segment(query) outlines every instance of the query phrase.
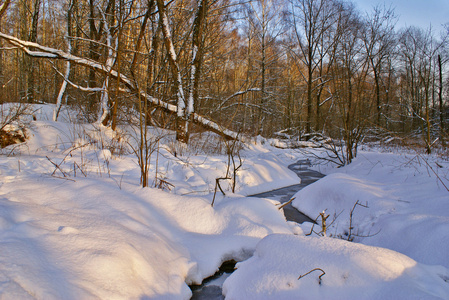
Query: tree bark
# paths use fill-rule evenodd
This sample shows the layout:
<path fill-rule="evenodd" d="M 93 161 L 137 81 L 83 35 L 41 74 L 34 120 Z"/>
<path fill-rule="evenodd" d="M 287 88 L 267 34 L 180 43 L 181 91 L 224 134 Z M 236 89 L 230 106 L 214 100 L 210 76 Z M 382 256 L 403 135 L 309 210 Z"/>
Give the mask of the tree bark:
<path fill-rule="evenodd" d="M 34 61 L 30 59 L 30 63 L 28 71 L 27 88 L 27 101 L 30 103 L 34 102 L 35 98 L 35 88 L 36 90 L 35 81 L 35 76 L 37 72 L 37 69 Z M 37 31 L 39 16 L 41 0 L 34 0 L 34 9 L 32 17 L 31 31 L 29 37 L 29 41 L 35 43 L 37 42 Z"/>

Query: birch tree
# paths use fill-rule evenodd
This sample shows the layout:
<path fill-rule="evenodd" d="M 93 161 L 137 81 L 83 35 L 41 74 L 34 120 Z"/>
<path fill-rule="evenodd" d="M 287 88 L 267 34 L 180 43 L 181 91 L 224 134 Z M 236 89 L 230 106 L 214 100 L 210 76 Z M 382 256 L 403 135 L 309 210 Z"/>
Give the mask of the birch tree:
<path fill-rule="evenodd" d="M 71 64 L 70 60 L 66 60 L 66 69 L 63 82 L 62 83 L 56 100 L 56 104 L 53 115 L 53 121 L 57 121 L 62 105 L 63 96 L 66 90 L 70 74 Z M 69 7 L 67 13 L 67 37 L 66 35 L 67 43 L 67 52 L 70 54 L 72 51 L 72 40 L 71 42 L 72 34 L 72 17 L 73 9 L 76 4 L 76 0 L 71 0 L 69 3 Z"/>
<path fill-rule="evenodd" d="M 187 121 L 191 118 L 191 116 L 194 111 L 194 106 L 195 102 L 197 102 L 199 94 L 199 85 L 201 73 L 201 69 L 203 52 L 203 41 L 202 43 L 203 35 L 204 25 L 206 17 L 208 4 L 208 0 L 198 0 L 197 7 L 193 24 L 192 47 L 192 55 L 190 71 L 190 77 L 189 96 L 187 104 L 186 113 L 185 117 Z"/>
<path fill-rule="evenodd" d="M 163 0 L 157 0 L 158 11 L 162 26 L 162 30 L 164 38 L 164 42 L 168 56 L 169 61 L 171 66 L 172 74 L 175 79 L 175 89 L 177 92 L 177 117 L 176 121 L 177 123 L 176 128 L 177 140 L 184 143 L 188 143 L 188 122 L 186 112 L 186 105 L 185 96 L 180 68 L 178 62 L 178 58 L 174 46 L 170 28 L 165 5 Z"/>

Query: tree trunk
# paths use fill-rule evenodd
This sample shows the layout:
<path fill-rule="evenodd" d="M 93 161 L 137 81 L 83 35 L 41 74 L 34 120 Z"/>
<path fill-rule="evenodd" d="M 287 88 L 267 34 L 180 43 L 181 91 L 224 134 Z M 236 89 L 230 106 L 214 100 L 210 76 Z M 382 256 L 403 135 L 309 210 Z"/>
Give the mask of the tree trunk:
<path fill-rule="evenodd" d="M 444 126 L 444 116 L 443 95 L 443 83 L 442 68 L 442 64 L 441 57 L 442 56 L 438 55 L 439 79 L 438 97 L 439 103 L 439 112 L 440 132 L 440 138 L 443 144 L 445 143 L 444 138 L 445 129 Z"/>
<path fill-rule="evenodd" d="M 98 35 L 98 31 L 96 27 L 95 22 L 96 17 L 94 0 L 89 0 L 89 40 L 90 38 L 88 57 L 94 61 L 98 61 L 100 56 L 98 43 L 95 42 L 99 39 Z M 96 88 L 97 86 L 96 73 L 94 69 L 90 69 L 88 79 L 88 88 Z M 88 107 L 91 112 L 96 105 L 97 99 L 96 94 L 92 93 L 88 95 Z"/>
<path fill-rule="evenodd" d="M 3 4 L 0 5 L 0 23 L 1 21 L 1 19 L 10 3 L 10 0 L 6 0 Z M 4 84 L 3 83 L 2 81 L 3 79 L 3 55 L 3 51 L 0 51 L 0 85 Z M 0 48 L 2 48 L 2 44 L 0 41 Z M 0 24 L 0 31 L 1 29 L 1 23 Z M 0 99 L 0 101 L 3 101 L 3 99 Z"/>
<path fill-rule="evenodd" d="M 36 85 L 35 84 L 35 76 L 37 72 L 37 67 L 35 61 L 30 59 L 30 63 L 28 71 L 27 88 L 27 101 L 30 103 L 34 102 L 35 98 Z M 31 32 L 30 31 L 29 41 L 35 43 L 37 42 L 37 31 L 39 16 L 41 0 L 34 0 L 34 9 L 32 17 Z"/>
<path fill-rule="evenodd" d="M 65 92 L 67 85 L 67 81 L 69 80 L 71 65 L 71 63 L 68 59 L 66 62 L 66 72 L 57 97 L 56 104 L 53 116 L 53 121 L 57 121 L 61 109 L 63 96 Z M 72 50 L 72 44 L 71 40 L 72 34 L 72 14 L 73 8 L 76 4 L 75 1 L 77 0 L 74 0 L 69 4 L 69 8 L 67 14 L 67 40 L 68 48 L 67 52 L 70 54 Z"/>
<path fill-rule="evenodd" d="M 168 19 L 165 6 L 163 0 L 157 0 L 158 9 L 160 18 L 162 23 L 162 28 L 166 50 L 168 53 L 168 58 L 171 66 L 172 72 L 172 76 L 174 77 L 175 89 L 177 92 L 177 110 L 176 139 L 183 143 L 188 143 L 188 121 L 186 117 L 186 107 L 183 87 L 182 83 L 182 79 L 177 59 L 177 55 L 175 51 L 169 26 Z"/>

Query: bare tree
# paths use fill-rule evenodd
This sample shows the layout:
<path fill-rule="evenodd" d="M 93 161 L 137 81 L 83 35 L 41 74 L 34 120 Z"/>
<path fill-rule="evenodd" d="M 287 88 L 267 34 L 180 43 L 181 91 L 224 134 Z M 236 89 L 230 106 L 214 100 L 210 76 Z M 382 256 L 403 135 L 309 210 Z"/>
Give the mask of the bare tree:
<path fill-rule="evenodd" d="M 433 87 L 433 82 L 436 75 L 435 61 L 438 52 L 443 46 L 446 38 L 441 41 L 437 41 L 434 37 L 430 27 L 427 31 L 409 26 L 401 35 L 401 51 L 404 63 L 405 74 L 408 85 L 408 93 L 409 99 L 407 103 L 414 117 L 413 123 L 417 128 L 418 122 L 422 124 L 423 132 L 423 136 L 426 146 L 427 153 L 431 154 L 431 149 L 435 141 L 432 137 L 431 106 L 431 100 L 434 94 Z"/>
<path fill-rule="evenodd" d="M 10 3 L 10 0 L 5 0 L 0 6 L 0 30 L 2 29 L 1 27 L 1 23 L 2 17 L 6 11 Z M 3 78 L 3 55 L 3 51 L 0 51 L 0 85 L 2 85 Z M 2 44 L 0 40 L 0 49 L 2 46 Z"/>
<path fill-rule="evenodd" d="M 208 7 L 208 0 L 198 0 L 197 7 L 193 24 L 192 47 L 192 56 L 190 70 L 189 95 L 187 103 L 186 111 L 186 115 L 185 117 L 187 121 L 190 120 L 191 116 L 194 111 L 194 104 L 198 101 L 199 93 L 199 86 L 201 73 L 201 69 L 204 51 L 203 42 L 203 34 Z M 188 141 L 188 135 L 187 138 Z"/>
<path fill-rule="evenodd" d="M 250 61 L 256 61 L 256 67 L 249 64 L 249 72 L 251 72 L 253 67 L 256 71 L 257 85 L 260 90 L 259 100 L 255 105 L 259 106 L 257 130 L 256 134 L 262 135 L 266 129 L 269 117 L 276 114 L 275 92 L 276 88 L 275 85 L 279 84 L 276 79 L 280 77 L 279 72 L 276 67 L 283 53 L 279 44 L 285 31 L 284 17 L 285 11 L 282 1 L 270 0 L 259 0 L 250 2 L 246 9 L 246 15 L 249 25 L 248 32 L 249 42 L 248 52 Z"/>
<path fill-rule="evenodd" d="M 316 90 L 318 78 L 316 72 L 317 69 L 330 53 L 334 47 L 334 43 L 324 43 L 326 34 L 337 21 L 338 11 L 342 8 L 335 1 L 329 0 L 291 0 L 291 23 L 293 28 L 296 41 L 296 47 L 289 50 L 299 63 L 298 67 L 306 86 L 306 115 L 305 128 L 306 134 L 310 134 L 312 130 L 314 94 Z"/>
<path fill-rule="evenodd" d="M 363 135 L 366 124 L 366 117 L 365 113 L 370 110 L 369 103 L 366 98 L 364 92 L 365 88 L 368 64 L 363 50 L 364 46 L 361 38 L 361 34 L 363 29 L 363 24 L 353 6 L 349 4 L 342 12 L 342 21 L 340 25 L 340 29 L 343 33 L 338 45 L 336 63 L 333 69 L 333 93 L 336 100 L 338 109 L 337 113 L 341 120 L 341 128 L 340 132 L 344 150 L 344 163 L 350 163 L 356 157 L 358 144 L 363 139 Z"/>
<path fill-rule="evenodd" d="M 182 77 L 180 69 L 178 62 L 178 57 L 175 51 L 171 31 L 169 26 L 169 22 L 166 11 L 166 7 L 163 0 L 157 0 L 158 11 L 162 26 L 162 30 L 164 37 L 164 42 L 168 56 L 169 61 L 171 66 L 172 74 L 175 79 L 175 89 L 177 93 L 177 124 L 176 126 L 177 140 L 181 142 L 187 143 L 188 139 L 188 121 L 186 118 L 186 109 L 185 94 L 183 86 Z"/>
<path fill-rule="evenodd" d="M 41 4 L 41 0 L 34 0 L 34 9 L 32 15 L 32 21 L 30 34 L 29 39 L 30 42 L 37 42 L 38 23 Z M 35 98 L 35 76 L 37 73 L 37 67 L 33 60 L 30 61 L 30 66 L 28 76 L 28 89 L 27 96 L 28 102 L 33 102 Z"/>
<path fill-rule="evenodd" d="M 364 29 L 362 34 L 366 53 L 374 78 L 376 103 L 375 107 L 376 111 L 375 125 L 381 126 L 382 106 L 381 96 L 387 94 L 387 87 L 382 81 L 382 76 L 384 72 L 388 70 L 386 63 L 394 50 L 395 42 L 395 34 L 394 27 L 397 21 L 397 19 L 392 8 L 387 9 L 386 7 L 376 6 L 373 9 L 372 14 L 366 16 Z"/>

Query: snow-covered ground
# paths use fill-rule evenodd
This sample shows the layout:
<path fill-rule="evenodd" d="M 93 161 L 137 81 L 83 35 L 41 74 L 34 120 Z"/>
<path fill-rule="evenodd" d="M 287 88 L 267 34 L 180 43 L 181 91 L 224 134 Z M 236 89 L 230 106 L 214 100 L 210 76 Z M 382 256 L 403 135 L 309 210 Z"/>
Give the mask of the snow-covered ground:
<path fill-rule="evenodd" d="M 313 218 L 324 210 L 333 217 L 334 212 L 339 215 L 327 231 L 328 236 L 341 237 L 304 236 L 299 228 L 287 222 L 274 201 L 244 196 L 298 183 L 299 179 L 286 166 L 304 157 L 303 153 L 293 150 L 282 150 L 260 142 L 246 145 L 242 151 L 243 165 L 238 171 L 236 193 L 230 193 L 229 181 L 222 181 L 226 196 L 218 192 L 212 208 L 215 179 L 226 174 L 227 156 L 209 150 L 215 136 L 199 139 L 201 146 L 194 149 L 176 149 L 178 157 L 172 155 L 176 146 L 169 133 L 157 144 L 158 150 L 152 154 L 150 169 L 150 183 L 156 174 L 167 182 L 165 189 L 141 188 L 137 157 L 130 152 L 126 141 L 133 143 L 131 128 L 121 128 L 120 136 L 101 126 L 73 124 L 66 111 L 59 122 L 49 121 L 53 106 L 34 107 L 37 121 L 32 121 L 27 143 L 4 148 L 0 157 L 0 299 L 189 299 L 192 294 L 187 284 L 196 283 L 213 274 L 224 261 L 231 259 L 239 260 L 238 268 L 225 282 L 223 291 L 227 299 L 348 299 L 449 298 L 449 194 L 441 183 L 448 185 L 448 162 L 444 158 L 369 152 L 361 152 L 353 164 L 341 169 L 327 168 L 328 176 L 298 193 L 294 204 Z M 357 206 L 353 214 L 353 242 L 344 241 L 349 227 L 349 212 L 357 200 L 369 208 Z M 299 279 L 297 278 L 316 268 L 326 272 L 319 281 L 322 271 L 316 270 Z M 305 234 L 310 230 L 310 224 L 301 226 Z"/>
<path fill-rule="evenodd" d="M 397 154 L 361 151 L 352 164 L 340 169 L 334 169 L 322 180 L 299 191 L 293 204 L 298 209 L 315 218 L 324 210 L 329 216 L 327 224 L 333 223 L 327 230 L 328 235 L 339 236 L 348 239 L 350 215 L 352 209 L 352 237 L 355 242 L 391 249 L 404 254 L 422 263 L 434 265 L 442 265 L 449 269 L 449 190 L 449 162 L 447 157 L 426 156 L 422 154 Z M 357 201 L 364 206 L 354 205 Z"/>

